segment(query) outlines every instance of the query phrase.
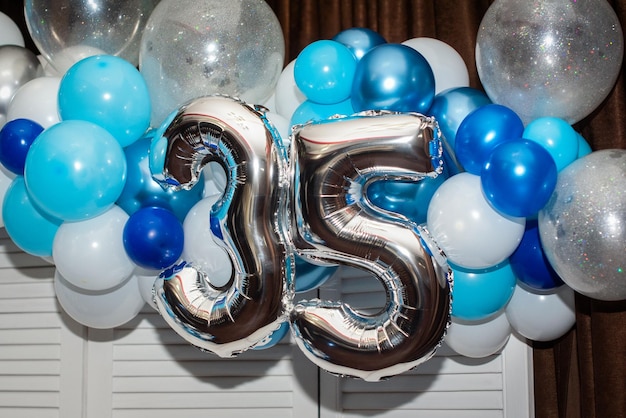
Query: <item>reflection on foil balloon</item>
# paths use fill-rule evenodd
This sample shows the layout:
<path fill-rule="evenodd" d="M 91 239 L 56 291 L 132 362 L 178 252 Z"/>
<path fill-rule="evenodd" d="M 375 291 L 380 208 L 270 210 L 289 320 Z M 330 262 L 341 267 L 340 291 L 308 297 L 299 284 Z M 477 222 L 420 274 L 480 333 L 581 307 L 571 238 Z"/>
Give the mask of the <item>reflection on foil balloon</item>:
<path fill-rule="evenodd" d="M 226 189 L 220 200 L 213 205 L 210 214 L 210 223 L 213 234 L 229 255 L 233 266 L 233 275 L 226 285 L 218 287 L 211 284 L 209 273 L 184 262 L 164 273 L 155 284 L 156 303 L 161 314 L 172 328 L 184 338 L 196 346 L 224 357 L 236 355 L 264 341 L 288 319 L 285 308 L 293 293 L 293 258 L 289 250 L 285 233 L 287 226 L 283 215 L 288 199 L 287 153 L 277 132 L 260 111 L 237 100 L 226 97 L 215 96 L 197 99 L 186 105 L 156 132 L 151 149 L 151 168 L 156 180 L 169 187 L 188 189 L 198 180 L 203 166 L 212 160 L 220 163 L 227 175 Z"/>
<path fill-rule="evenodd" d="M 559 174 L 555 190 L 550 200 L 539 214 L 539 229 L 542 246 L 548 260 L 557 273 L 567 285 L 582 294 L 595 299 L 612 301 L 626 299 L 626 198 L 624 192 L 624 185 L 626 181 L 626 150 L 604 150 L 591 153 L 567 166 Z"/>
<path fill-rule="evenodd" d="M 609 2 L 602 0 L 570 1 L 556 0 L 529 1 L 508 0 L 497 0 L 489 8 L 483 18 L 477 35 L 476 56 L 477 70 L 485 90 L 492 101 L 510 107 L 527 123 L 540 116 L 553 116 L 562 118 L 573 124 L 591 113 L 606 97 L 614 85 L 622 63 L 623 51 L 623 34 L 619 21 Z"/>
<path fill-rule="evenodd" d="M 219 93 L 239 97 L 251 103 L 263 103 L 271 96 L 281 73 L 284 59 L 284 39 L 278 19 L 266 2 L 251 0 L 232 0 L 227 2 L 216 0 L 161 0 L 150 17 L 141 41 L 139 67 L 148 85 L 152 101 L 152 126 L 159 126 L 170 112 L 189 100 L 199 96 Z"/>
<path fill-rule="evenodd" d="M 0 116 L 6 116 L 10 102 L 14 95 L 21 86 L 41 75 L 41 69 L 39 61 L 34 53 L 24 47 L 13 45 L 2 45 L 0 48 Z"/>
<path fill-rule="evenodd" d="M 358 312 L 342 301 L 301 300 L 291 311 L 290 320 L 297 344 L 313 363 L 334 374 L 360 377 L 368 381 L 375 381 L 407 371 L 430 358 L 440 344 L 449 321 L 450 308 L 449 269 L 437 246 L 419 227 L 401 215 L 381 210 L 372 205 L 365 196 L 369 185 L 382 178 L 413 181 L 435 176 L 441 172 L 441 146 L 435 120 L 417 114 L 373 113 L 305 125 L 294 133 L 291 152 L 293 181 L 292 236 L 297 253 L 301 256 L 322 262 L 332 262 L 356 267 L 371 273 L 381 281 L 387 293 L 387 304 L 377 313 L 372 315 Z"/>
<path fill-rule="evenodd" d="M 25 0 L 24 5 L 25 19 L 30 34 L 39 51 L 61 75 L 81 56 L 85 57 L 102 53 L 118 56 L 137 66 L 141 38 L 145 25 L 158 0 L 137 0 L 115 1 L 93 0 L 88 1 L 78 0 Z"/>

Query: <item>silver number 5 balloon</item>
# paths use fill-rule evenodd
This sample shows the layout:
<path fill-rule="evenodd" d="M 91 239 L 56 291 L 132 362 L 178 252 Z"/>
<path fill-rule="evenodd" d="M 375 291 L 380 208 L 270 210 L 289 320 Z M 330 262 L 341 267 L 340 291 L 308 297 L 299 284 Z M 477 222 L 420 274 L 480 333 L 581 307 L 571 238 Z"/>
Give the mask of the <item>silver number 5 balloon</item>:
<path fill-rule="evenodd" d="M 290 321 L 297 343 L 309 358 L 319 366 L 333 373 L 360 377 L 370 382 L 404 372 L 429 359 L 440 344 L 449 321 L 450 297 L 448 282 L 449 270 L 434 244 L 424 245 L 429 236 L 414 224 L 398 215 L 377 209 L 366 199 L 366 189 L 374 180 L 395 179 L 402 181 L 418 181 L 427 176 L 435 176 L 441 169 L 441 149 L 434 121 L 417 114 L 372 114 L 306 125 L 294 134 L 292 146 L 294 186 L 292 236 L 297 252 L 302 256 L 324 262 L 333 262 L 359 268 L 371 273 L 381 281 L 387 293 L 387 304 L 376 315 L 363 315 L 342 302 L 314 300 L 297 304 L 291 312 Z"/>
<path fill-rule="evenodd" d="M 287 250 L 284 221 L 280 216 L 287 202 L 288 185 L 286 152 L 266 119 L 254 108 L 231 98 L 215 96 L 196 100 L 183 107 L 155 135 L 151 149 L 151 171 L 161 171 L 161 175 L 154 175 L 156 180 L 173 188 L 191 188 L 198 179 L 204 165 L 211 161 L 220 163 L 227 173 L 228 181 L 223 197 L 213 206 L 210 215 L 211 231 L 229 255 L 233 266 L 233 276 L 225 286 L 213 287 L 209 274 L 191 265 L 183 263 L 155 283 L 155 301 L 161 314 L 171 327 L 193 345 L 224 357 L 236 355 L 262 341 L 280 327 L 286 320 L 286 308 L 290 301 L 293 286 L 292 281 L 293 255 Z"/>

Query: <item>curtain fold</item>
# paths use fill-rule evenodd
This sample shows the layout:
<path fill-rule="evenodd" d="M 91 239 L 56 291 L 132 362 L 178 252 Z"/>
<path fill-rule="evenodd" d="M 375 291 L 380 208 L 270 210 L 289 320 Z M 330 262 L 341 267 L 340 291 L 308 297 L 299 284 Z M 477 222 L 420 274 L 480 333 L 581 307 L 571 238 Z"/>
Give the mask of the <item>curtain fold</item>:
<path fill-rule="evenodd" d="M 536 418 L 615 418 L 626 417 L 626 302 L 602 302 L 576 295 L 577 323 L 571 332 L 555 342 L 534 344 L 534 361 Z M 286 63 L 294 59 L 305 46 L 318 39 L 330 39 L 341 30 L 353 27 L 367 27 L 377 31 L 389 42 L 400 42 L 415 37 L 435 37 L 449 44 L 459 52 L 466 62 L 470 75 L 470 85 L 475 88 L 481 88 L 475 65 L 474 50 L 476 37 L 482 16 L 494 0 L 267 0 L 281 22 L 286 42 Z M 594 113 L 574 126 L 590 143 L 593 149 L 626 148 L 626 88 L 623 68 L 613 92 Z M 0 0 L 0 10 L 15 19 L 26 34 L 21 3 L 14 0 Z M 624 28 L 626 22 L 626 0 L 610 0 Z M 34 50 L 34 44 L 27 38 L 27 46 Z"/>

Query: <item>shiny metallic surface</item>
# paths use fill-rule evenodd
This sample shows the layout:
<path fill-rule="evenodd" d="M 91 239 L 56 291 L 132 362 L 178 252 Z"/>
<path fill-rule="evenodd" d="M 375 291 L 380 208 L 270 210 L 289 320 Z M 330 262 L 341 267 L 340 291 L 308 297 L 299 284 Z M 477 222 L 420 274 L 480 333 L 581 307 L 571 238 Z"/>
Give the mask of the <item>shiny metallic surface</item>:
<path fill-rule="evenodd" d="M 41 69 L 39 61 L 34 53 L 23 47 L 15 45 L 0 45 L 0 116 L 6 116 L 9 104 L 17 90 L 23 85 L 41 75 Z"/>
<path fill-rule="evenodd" d="M 161 314 L 174 330 L 194 345 L 223 357 L 233 356 L 254 346 L 276 331 L 287 319 L 287 308 L 293 295 L 293 257 L 288 249 L 284 216 L 288 199 L 287 154 L 278 135 L 260 110 L 228 97 L 214 96 L 194 100 L 182 108 L 167 126 L 161 128 L 154 140 L 166 144 L 162 182 L 176 188 L 190 188 L 198 179 L 203 166 L 213 160 L 223 166 L 228 178 L 225 192 L 211 209 L 210 218 L 212 232 L 231 258 L 234 273 L 229 282 L 220 288 L 211 286 L 210 273 L 184 263 L 163 275 L 155 285 L 156 303 Z"/>
<path fill-rule="evenodd" d="M 291 153 L 293 184 L 291 236 L 298 255 L 314 260 L 349 265 L 369 272 L 381 281 L 387 293 L 387 303 L 377 314 L 360 313 L 341 301 L 310 300 L 297 303 L 291 311 L 290 320 L 296 341 L 307 357 L 319 366 L 334 374 L 359 377 L 371 382 L 398 374 L 413 368 L 430 358 L 441 343 L 449 322 L 451 273 L 438 247 L 422 229 L 399 215 L 376 208 L 366 198 L 366 188 L 376 180 L 418 181 L 428 176 L 436 176 L 442 169 L 441 144 L 436 121 L 420 115 L 371 112 L 346 118 L 305 125 L 294 130 Z"/>

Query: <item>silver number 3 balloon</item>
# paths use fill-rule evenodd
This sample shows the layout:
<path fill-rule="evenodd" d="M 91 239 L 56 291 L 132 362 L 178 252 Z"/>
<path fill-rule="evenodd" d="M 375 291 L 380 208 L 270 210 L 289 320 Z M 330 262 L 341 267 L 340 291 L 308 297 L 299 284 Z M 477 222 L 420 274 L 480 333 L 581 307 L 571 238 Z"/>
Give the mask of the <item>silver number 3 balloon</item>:
<path fill-rule="evenodd" d="M 229 97 L 213 96 L 197 99 L 182 107 L 157 133 L 151 149 L 151 168 L 157 180 L 174 188 L 192 188 L 206 162 L 216 161 L 224 167 L 228 179 L 225 193 L 211 211 L 211 230 L 230 255 L 234 272 L 228 285 L 217 288 L 211 286 L 209 274 L 185 262 L 165 273 L 155 284 L 155 299 L 160 312 L 172 328 L 193 345 L 228 358 L 260 343 L 288 320 L 296 342 L 309 359 L 328 372 L 375 381 L 407 371 L 429 359 L 441 343 L 449 322 L 451 274 L 443 255 L 425 230 L 400 215 L 379 209 L 367 200 L 367 186 L 378 180 L 418 181 L 427 176 L 435 176 L 442 171 L 441 145 L 435 120 L 420 115 L 371 112 L 295 127 L 289 153 L 263 111 Z M 377 276 L 386 291 L 387 301 L 377 314 L 363 314 L 340 301 L 315 300 L 294 302 L 294 259 L 295 253 L 316 263 L 349 265 Z"/>

